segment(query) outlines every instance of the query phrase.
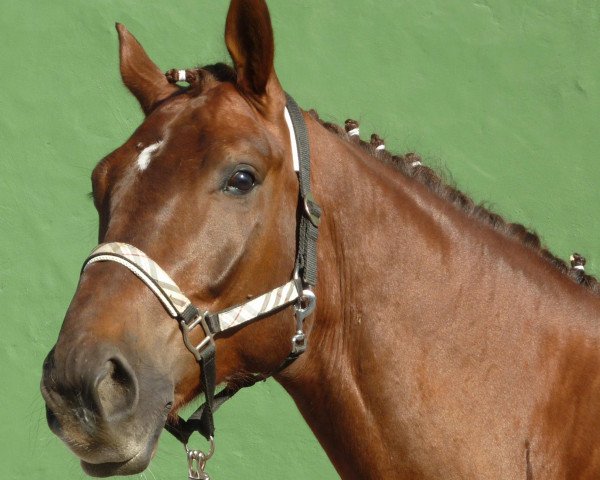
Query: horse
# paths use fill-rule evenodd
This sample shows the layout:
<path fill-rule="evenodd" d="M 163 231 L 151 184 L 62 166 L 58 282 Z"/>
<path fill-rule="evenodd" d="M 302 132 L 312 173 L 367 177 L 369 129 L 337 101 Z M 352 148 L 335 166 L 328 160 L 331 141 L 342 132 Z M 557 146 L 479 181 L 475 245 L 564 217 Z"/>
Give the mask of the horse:
<path fill-rule="evenodd" d="M 44 362 L 41 386 L 50 427 L 81 460 L 83 471 L 94 476 L 141 473 L 151 461 L 164 426 L 182 436 L 177 412 L 203 392 L 208 402 L 198 418 L 210 426 L 214 385 L 221 384 L 228 392 L 272 375 L 290 394 L 342 479 L 588 479 L 600 477 L 600 288 L 594 278 L 572 269 L 541 246 L 539 238 L 521 225 L 509 223 L 446 184 L 414 155 L 393 156 L 380 139 L 361 141 L 354 122 L 346 129 L 321 121 L 316 113 L 298 110 L 290 126 L 290 102 L 275 73 L 273 31 L 265 0 L 231 0 L 224 37 L 234 67 L 218 64 L 164 75 L 123 25 L 118 24 L 121 78 L 145 112 L 145 120 L 125 143 L 99 162 L 92 174 L 93 198 L 99 217 L 99 247 L 87 260 L 57 340 Z M 190 478 L 201 478 L 210 452 L 189 451 Z M 301 183 L 293 165 L 298 156 L 310 159 L 311 174 Z M 237 312 L 230 328 L 214 331 L 224 317 L 199 312 Z M 237 318 L 258 300 L 268 306 L 242 322 Z M 308 247 L 302 247 L 301 227 L 317 231 Z M 307 254 L 299 269 L 298 252 Z"/>

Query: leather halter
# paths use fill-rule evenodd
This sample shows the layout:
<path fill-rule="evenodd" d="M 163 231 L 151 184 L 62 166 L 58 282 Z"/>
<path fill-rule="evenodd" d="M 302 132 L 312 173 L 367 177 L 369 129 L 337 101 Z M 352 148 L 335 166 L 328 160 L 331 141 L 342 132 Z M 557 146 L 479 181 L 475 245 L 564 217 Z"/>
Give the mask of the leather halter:
<path fill-rule="evenodd" d="M 84 262 L 82 272 L 91 264 L 103 261 L 113 261 L 125 266 L 143 281 L 157 297 L 171 317 L 179 321 L 184 343 L 201 366 L 201 383 L 207 400 L 185 421 L 179 417 L 176 425 L 166 423 L 165 428 L 185 445 L 188 459 L 189 479 L 209 478 L 204 472 L 204 466 L 214 450 L 214 427 L 213 412 L 240 389 L 265 379 L 287 367 L 305 351 L 307 344 L 302 322 L 315 309 L 316 297 L 313 291 L 317 277 L 316 245 L 321 214 L 321 209 L 312 196 L 310 189 L 310 152 L 305 122 L 300 109 L 291 96 L 287 95 L 287 104 L 284 114 L 290 135 L 293 166 L 299 177 L 299 197 L 298 204 L 299 220 L 297 228 L 297 252 L 293 278 L 285 284 L 251 300 L 218 312 L 203 311 L 194 305 L 165 271 L 142 251 L 131 245 L 118 242 L 105 243 L 96 247 Z M 215 348 L 214 335 L 275 313 L 294 304 L 296 323 L 296 332 L 291 341 L 291 352 L 275 371 L 267 375 L 256 375 L 250 378 L 242 385 L 228 386 L 215 396 L 216 380 Z M 195 430 L 210 441 L 211 449 L 209 453 L 187 449 L 187 441 Z M 197 346 L 192 343 L 190 334 L 199 325 L 206 336 Z"/>

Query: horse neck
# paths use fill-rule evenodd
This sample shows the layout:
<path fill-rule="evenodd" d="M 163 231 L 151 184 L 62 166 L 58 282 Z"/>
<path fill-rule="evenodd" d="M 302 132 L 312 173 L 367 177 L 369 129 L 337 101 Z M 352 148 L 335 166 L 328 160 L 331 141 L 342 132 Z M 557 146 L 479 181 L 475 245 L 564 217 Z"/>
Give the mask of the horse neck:
<path fill-rule="evenodd" d="M 443 362 L 455 348 L 465 359 L 502 354 L 510 368 L 511 361 L 525 361 L 522 348 L 510 339 L 522 334 L 523 324 L 514 321 L 517 312 L 526 317 L 528 311 L 544 317 L 547 324 L 556 327 L 577 301 L 589 301 L 588 316 L 598 312 L 598 301 L 516 241 L 471 218 L 412 179 L 369 156 L 362 149 L 309 121 L 313 167 L 313 189 L 325 212 L 318 246 L 319 272 L 317 312 L 307 324 L 310 347 L 304 357 L 278 378 L 293 399 L 343 478 L 426 478 L 425 468 L 435 468 L 435 459 L 422 460 L 412 451 L 427 440 L 416 439 L 409 420 L 418 396 L 414 384 L 418 368 L 426 369 L 419 374 L 435 378 L 434 362 Z M 485 353 L 475 337 L 487 328 L 502 328 L 509 325 L 493 346 L 486 344 Z M 425 355 L 436 359 L 416 365 L 415 357 Z M 539 295 L 553 298 L 552 304 L 540 305 Z M 445 354 L 431 353 L 446 339 L 452 339 L 441 348 Z M 538 379 L 530 379 L 530 389 L 546 377 L 538 373 Z M 524 334 L 524 342 L 533 340 Z"/>

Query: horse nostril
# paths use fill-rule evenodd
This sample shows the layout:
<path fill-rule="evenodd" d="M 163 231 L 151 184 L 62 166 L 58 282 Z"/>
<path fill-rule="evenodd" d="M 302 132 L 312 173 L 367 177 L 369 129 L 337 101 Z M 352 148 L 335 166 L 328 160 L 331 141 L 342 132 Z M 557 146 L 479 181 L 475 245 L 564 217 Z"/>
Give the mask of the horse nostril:
<path fill-rule="evenodd" d="M 117 419 L 130 414 L 134 409 L 137 403 L 138 395 L 138 389 L 137 380 L 133 371 L 125 359 L 118 357 L 113 357 L 106 362 L 105 368 L 97 380 L 96 387 L 97 400 L 101 409 L 102 415 L 107 421 L 113 421 Z"/>

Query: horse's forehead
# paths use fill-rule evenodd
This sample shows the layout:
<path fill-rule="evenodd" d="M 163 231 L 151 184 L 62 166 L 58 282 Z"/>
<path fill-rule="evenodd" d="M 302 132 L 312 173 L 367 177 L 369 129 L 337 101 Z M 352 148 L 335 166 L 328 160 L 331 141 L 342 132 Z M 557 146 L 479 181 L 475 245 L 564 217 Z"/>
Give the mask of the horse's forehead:
<path fill-rule="evenodd" d="M 154 138 L 154 142 L 168 140 L 166 147 L 172 146 L 197 145 L 200 138 L 205 142 L 242 139 L 246 136 L 253 137 L 261 130 L 260 120 L 254 109 L 233 89 L 221 88 L 204 95 L 195 97 L 178 99 L 171 105 L 167 105 L 154 116 L 148 117 L 138 130 L 139 141 L 145 145 Z"/>
<path fill-rule="evenodd" d="M 239 95 L 223 94 L 202 96 L 191 101 L 189 108 L 182 110 L 167 126 L 169 133 L 175 135 L 184 132 L 190 128 L 210 137 L 211 135 L 220 138 L 226 138 L 233 135 L 242 136 L 246 133 L 255 134 L 260 128 L 259 116 Z"/>
<path fill-rule="evenodd" d="M 208 94 L 195 96 L 180 95 L 159 108 L 145 119 L 132 136 L 101 163 L 105 166 L 114 166 L 127 167 L 133 163 L 140 170 L 145 170 L 153 158 L 174 151 L 186 151 L 191 154 L 198 149 L 212 144 L 232 148 L 238 145 L 248 146 L 248 142 L 255 143 L 258 150 L 265 151 L 265 130 L 256 111 L 232 88 L 222 88 Z"/>

